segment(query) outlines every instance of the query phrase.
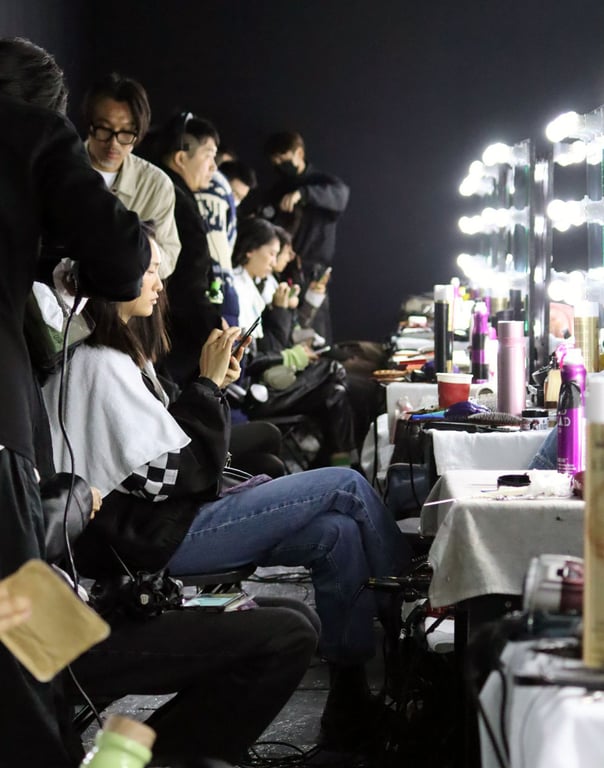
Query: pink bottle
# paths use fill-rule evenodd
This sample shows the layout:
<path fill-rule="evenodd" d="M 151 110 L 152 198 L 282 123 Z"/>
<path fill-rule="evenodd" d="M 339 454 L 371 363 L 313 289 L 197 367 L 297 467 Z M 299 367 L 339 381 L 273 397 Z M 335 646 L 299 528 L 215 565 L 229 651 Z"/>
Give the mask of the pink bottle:
<path fill-rule="evenodd" d="M 520 321 L 499 321 L 498 326 L 499 347 L 498 356 L 497 401 L 497 408 L 501 412 L 519 416 L 526 405 L 526 359 L 524 329 L 524 323 Z"/>

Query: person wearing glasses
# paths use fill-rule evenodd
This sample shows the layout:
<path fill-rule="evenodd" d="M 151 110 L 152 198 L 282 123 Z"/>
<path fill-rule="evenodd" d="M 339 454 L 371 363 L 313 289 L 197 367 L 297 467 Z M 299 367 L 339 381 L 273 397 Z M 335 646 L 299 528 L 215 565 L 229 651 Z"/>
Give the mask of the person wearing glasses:
<path fill-rule="evenodd" d="M 174 217 L 174 207 L 175 197 L 173 184 L 164 172 L 151 163 L 133 154 L 133 150 L 144 138 L 150 124 L 151 112 L 146 92 L 142 85 L 135 80 L 112 73 L 96 81 L 85 94 L 83 105 L 83 114 L 88 134 L 86 145 L 92 166 L 102 175 L 108 188 L 118 197 L 127 208 L 136 212 L 142 220 L 153 220 L 156 233 L 156 240 L 162 251 L 162 266 L 161 277 L 166 278 L 174 271 L 181 247 Z"/>

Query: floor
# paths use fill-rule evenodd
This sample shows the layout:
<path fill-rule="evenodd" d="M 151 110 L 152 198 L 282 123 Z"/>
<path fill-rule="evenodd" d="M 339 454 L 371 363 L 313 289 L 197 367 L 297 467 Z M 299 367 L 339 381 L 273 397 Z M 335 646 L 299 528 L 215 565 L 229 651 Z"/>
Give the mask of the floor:
<path fill-rule="evenodd" d="M 325 663 L 316 658 L 288 703 L 262 736 L 254 754 L 244 765 L 278 768 L 282 766 L 323 766 L 327 768 L 428 768 L 447 768 L 452 764 L 447 760 L 424 760 L 424 751 L 419 733 L 414 750 L 397 747 L 393 753 L 371 757 L 322 752 L 315 748 L 321 714 L 328 690 L 328 669 Z M 267 594 L 294 597 L 313 605 L 313 593 L 307 575 L 298 569 L 272 568 L 259 569 L 256 573 L 263 581 L 246 582 L 243 587 L 251 594 L 260 595 Z M 147 696 L 129 696 L 115 703 L 103 713 L 118 713 L 143 721 L 167 697 Z M 384 661 L 379 651 L 375 658 L 368 666 L 368 678 L 373 692 L 380 692 L 384 683 Z M 96 724 L 89 727 L 83 736 L 86 749 L 91 748 L 97 728 Z M 381 648 L 382 630 L 376 622 L 376 647 Z M 438 724 L 434 722 L 434 738 L 438 738 Z"/>

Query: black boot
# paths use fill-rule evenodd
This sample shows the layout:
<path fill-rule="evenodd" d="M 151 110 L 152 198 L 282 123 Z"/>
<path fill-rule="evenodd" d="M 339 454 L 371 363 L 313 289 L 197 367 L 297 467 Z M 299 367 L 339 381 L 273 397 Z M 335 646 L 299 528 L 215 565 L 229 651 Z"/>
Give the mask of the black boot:
<path fill-rule="evenodd" d="M 361 750 L 375 740 L 376 728 L 383 712 L 383 703 L 381 697 L 372 695 L 368 684 L 364 665 L 343 666 L 329 663 L 330 689 L 321 718 L 321 727 L 318 744 L 326 750 L 345 752 L 353 752 Z"/>

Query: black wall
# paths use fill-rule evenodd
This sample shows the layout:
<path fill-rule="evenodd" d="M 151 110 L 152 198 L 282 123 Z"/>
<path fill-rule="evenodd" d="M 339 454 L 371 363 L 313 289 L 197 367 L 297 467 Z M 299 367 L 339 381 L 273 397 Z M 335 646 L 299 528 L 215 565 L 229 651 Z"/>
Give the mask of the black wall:
<path fill-rule="evenodd" d="M 113 68 L 140 79 L 147 88 L 158 120 L 175 107 L 186 107 L 215 121 L 225 142 L 237 148 L 242 158 L 255 165 L 264 181 L 271 177 L 259 150 L 269 131 L 296 126 L 306 138 L 309 157 L 316 165 L 339 175 L 352 186 L 351 206 L 341 219 L 332 293 L 337 337 L 382 338 L 395 325 L 399 304 L 404 294 L 431 289 L 433 283 L 447 281 L 455 271 L 455 257 L 460 250 L 472 250 L 472 243 L 457 232 L 457 218 L 470 207 L 456 192 L 469 164 L 487 144 L 497 140 L 513 143 L 528 136 L 542 138 L 546 122 L 563 110 L 588 111 L 604 101 L 604 4 L 597 0 L 577 0 L 572 4 L 541 0 L 510 0 L 504 3 L 471 0 L 416 2 L 405 0 L 104 0 L 8 0 L 0 7 L 0 33 L 22 33 L 49 47 L 66 68 L 76 95 L 87 77 Z"/>

